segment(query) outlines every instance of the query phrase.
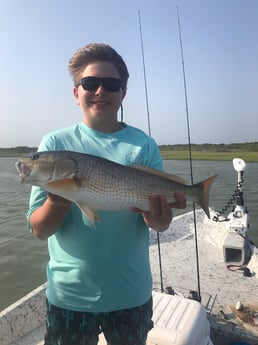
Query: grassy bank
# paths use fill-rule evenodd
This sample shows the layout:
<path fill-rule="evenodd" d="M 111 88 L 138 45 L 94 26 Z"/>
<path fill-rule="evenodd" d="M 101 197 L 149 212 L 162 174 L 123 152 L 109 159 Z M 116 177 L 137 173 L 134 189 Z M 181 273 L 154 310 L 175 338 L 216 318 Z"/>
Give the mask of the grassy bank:
<path fill-rule="evenodd" d="M 233 159 L 234 158 L 240 158 L 247 162 L 258 162 L 258 152 L 235 151 L 225 152 L 215 152 L 207 151 L 203 150 L 205 151 L 192 151 L 192 159 L 195 160 L 209 160 L 228 161 Z M 171 150 L 161 150 L 161 153 L 164 160 L 188 160 L 189 158 L 189 151 L 185 150 L 185 151 L 181 150 L 177 151 Z"/>
<path fill-rule="evenodd" d="M 198 160 L 229 161 L 235 158 L 240 158 L 248 162 L 258 162 L 258 141 L 253 143 L 233 144 L 226 145 L 222 144 L 217 145 L 215 144 L 210 144 L 192 145 L 192 160 Z M 188 145 L 161 145 L 160 149 L 163 159 L 168 160 L 189 160 L 189 150 Z M 33 147 L 17 146 L 19 147 L 7 148 L 0 148 L 0 157 L 18 157 L 30 152 L 35 152 L 37 149 L 37 147 Z"/>
<path fill-rule="evenodd" d="M 37 151 L 37 147 L 31 147 L 21 146 L 17 146 L 19 147 L 5 148 L 0 148 L 0 157 L 18 157 L 28 153 Z"/>

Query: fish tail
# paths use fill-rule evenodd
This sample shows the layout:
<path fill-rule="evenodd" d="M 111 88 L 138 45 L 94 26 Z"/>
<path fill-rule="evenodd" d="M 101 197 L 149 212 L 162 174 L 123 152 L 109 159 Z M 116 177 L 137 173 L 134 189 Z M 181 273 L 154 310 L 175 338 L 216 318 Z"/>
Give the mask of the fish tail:
<path fill-rule="evenodd" d="M 197 185 L 201 190 L 198 200 L 195 200 L 204 211 L 209 219 L 210 219 L 209 204 L 209 194 L 210 188 L 212 184 L 217 177 L 219 175 L 215 175 L 211 177 L 197 184 Z"/>

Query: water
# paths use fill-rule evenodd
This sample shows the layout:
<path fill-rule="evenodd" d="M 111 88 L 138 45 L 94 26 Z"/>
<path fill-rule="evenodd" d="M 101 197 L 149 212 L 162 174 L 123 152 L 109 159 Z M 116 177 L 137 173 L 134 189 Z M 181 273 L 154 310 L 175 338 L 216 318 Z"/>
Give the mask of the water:
<path fill-rule="evenodd" d="M 45 281 L 45 266 L 48 259 L 47 248 L 47 242 L 38 240 L 27 230 L 25 214 L 28 208 L 28 202 L 30 191 L 30 187 L 19 183 L 14 165 L 16 158 L 0 158 L 0 310 L 9 305 Z"/>
<path fill-rule="evenodd" d="M 27 229 L 25 215 L 28 208 L 28 202 L 30 191 L 30 186 L 24 185 L 19 183 L 14 165 L 16 158 L 0 158 L 0 311 L 44 282 L 45 282 L 45 267 L 48 260 L 47 245 L 47 241 L 43 241 L 35 238 Z M 199 161 L 193 161 L 193 172 L 195 183 L 214 174 L 219 174 L 218 179 L 214 183 L 210 195 L 210 205 L 220 211 L 231 197 L 237 185 L 237 174 L 234 169 L 231 162 Z M 250 237 L 254 242 L 258 243 L 258 212 L 257 207 L 258 203 L 257 186 L 257 179 L 258 163 L 248 163 L 244 176 L 245 181 L 243 187 L 245 204 L 248 208 L 250 215 L 250 223 L 251 225 L 249 233 Z M 165 170 L 182 177 L 190 183 L 189 162 L 185 161 L 165 161 Z M 191 206 L 190 202 L 187 211 Z M 175 211 L 176 215 L 180 211 Z"/>
<path fill-rule="evenodd" d="M 210 206 L 214 208 L 217 211 L 221 211 L 229 202 L 237 187 L 237 183 L 238 177 L 237 173 L 234 169 L 231 161 L 193 161 L 192 164 L 194 184 L 200 181 L 215 174 L 219 176 L 214 182 L 211 188 L 210 195 Z M 248 234 L 251 240 L 258 246 L 258 198 L 257 187 L 258 167 L 258 163 L 247 163 L 246 169 L 243 176 L 244 181 L 242 185 L 242 191 L 244 194 L 244 202 L 247 207 L 250 217 L 250 228 Z M 190 168 L 190 163 L 187 161 L 165 161 L 165 170 L 171 173 L 182 177 L 187 183 L 191 183 Z M 225 215 L 229 213 L 234 205 L 230 204 Z M 193 205 L 189 202 L 187 209 L 191 210 Z M 183 213 L 180 211 L 175 211 L 174 214 Z"/>

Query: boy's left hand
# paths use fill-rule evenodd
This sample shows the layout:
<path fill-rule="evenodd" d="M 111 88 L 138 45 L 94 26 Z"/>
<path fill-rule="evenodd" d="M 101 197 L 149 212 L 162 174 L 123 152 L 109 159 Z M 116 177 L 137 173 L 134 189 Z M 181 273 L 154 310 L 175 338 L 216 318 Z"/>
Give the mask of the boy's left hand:
<path fill-rule="evenodd" d="M 183 194 L 179 192 L 175 192 L 176 202 L 169 204 L 166 199 L 167 198 L 163 195 L 152 196 L 149 198 L 150 202 L 150 211 L 143 211 L 136 208 L 131 208 L 131 211 L 136 212 L 141 212 L 143 216 L 145 222 L 149 227 L 158 231 L 162 231 L 166 230 L 169 226 L 171 222 L 173 217 L 172 208 L 182 209 L 186 207 L 186 201 Z"/>

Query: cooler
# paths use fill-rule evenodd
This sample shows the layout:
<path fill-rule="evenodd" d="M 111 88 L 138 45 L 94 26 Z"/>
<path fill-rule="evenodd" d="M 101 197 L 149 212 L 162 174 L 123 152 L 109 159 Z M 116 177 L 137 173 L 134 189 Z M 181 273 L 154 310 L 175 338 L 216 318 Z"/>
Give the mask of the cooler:
<path fill-rule="evenodd" d="M 149 333 L 147 341 L 147 345 L 213 345 L 210 339 L 210 325 L 207 319 L 205 308 L 197 301 L 181 297 L 176 295 L 172 295 L 155 292 L 153 292 L 153 316 L 154 328 Z"/>

